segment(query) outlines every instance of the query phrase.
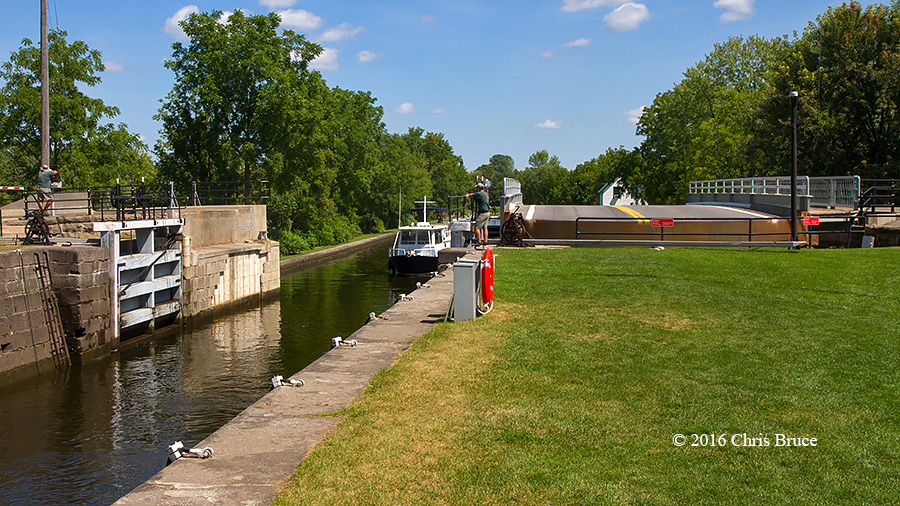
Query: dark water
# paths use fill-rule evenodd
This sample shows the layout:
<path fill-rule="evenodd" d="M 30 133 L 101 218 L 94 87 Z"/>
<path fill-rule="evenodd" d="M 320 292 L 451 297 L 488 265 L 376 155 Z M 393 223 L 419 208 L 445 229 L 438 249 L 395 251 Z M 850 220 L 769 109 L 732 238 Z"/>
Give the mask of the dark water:
<path fill-rule="evenodd" d="M 0 383 L 0 505 L 60 504 L 108 505 L 148 479 L 166 464 L 166 447 L 179 439 L 190 447 L 205 438 L 269 390 L 272 375 L 290 376 L 329 350 L 332 336 L 347 336 L 365 323 L 369 312 L 386 310 L 399 293 L 408 293 L 418 279 L 388 277 L 386 265 L 386 248 L 377 247 L 356 257 L 282 279 L 280 299 L 224 316 L 182 334 L 154 339 L 123 349 L 108 358 L 60 373 Z"/>

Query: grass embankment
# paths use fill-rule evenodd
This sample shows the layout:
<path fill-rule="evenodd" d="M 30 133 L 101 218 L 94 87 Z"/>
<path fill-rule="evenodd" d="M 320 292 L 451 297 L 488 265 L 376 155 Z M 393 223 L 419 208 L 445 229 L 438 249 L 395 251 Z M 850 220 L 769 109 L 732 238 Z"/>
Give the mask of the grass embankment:
<path fill-rule="evenodd" d="M 342 244 L 346 244 L 359 241 L 392 233 L 396 233 L 396 230 L 385 230 L 387 231 L 358 235 L 343 243 L 318 246 L 301 252 L 296 254 L 286 255 L 281 255 L 279 259 L 284 260 L 290 258 L 301 256 L 316 252 L 333 248 Z"/>
<path fill-rule="evenodd" d="M 411 348 L 392 369 L 378 375 L 360 400 L 344 412 L 339 428 L 304 461 L 275 504 L 476 504 L 892 504 L 900 487 L 900 278 L 896 250 L 763 251 L 579 249 L 575 250 L 498 250 L 495 310 L 476 322 L 439 325 Z M 816 447 L 778 447 L 778 436 L 816 438 Z M 725 446 L 692 446 L 695 434 L 725 435 Z M 747 446 L 742 434 L 769 446 Z M 686 436 L 684 447 L 672 443 L 677 433 Z"/>

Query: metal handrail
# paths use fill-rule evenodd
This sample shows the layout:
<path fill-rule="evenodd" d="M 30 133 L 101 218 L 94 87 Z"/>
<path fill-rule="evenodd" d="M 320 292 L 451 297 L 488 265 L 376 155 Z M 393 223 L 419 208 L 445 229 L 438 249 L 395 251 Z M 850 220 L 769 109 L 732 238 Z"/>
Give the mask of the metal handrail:
<path fill-rule="evenodd" d="M 861 214 L 877 214 L 879 208 L 890 208 L 890 214 L 895 212 L 900 195 L 900 181 L 889 179 L 868 179 L 862 181 L 867 188 L 861 194 L 859 198 L 857 208 Z"/>
<path fill-rule="evenodd" d="M 791 177 L 760 177 L 758 178 L 741 178 L 695 181 L 689 182 L 689 194 L 744 194 L 767 195 L 778 195 L 789 196 L 791 192 Z M 804 197 L 809 197 L 810 178 L 806 176 L 797 177 L 797 192 Z"/>
<path fill-rule="evenodd" d="M 757 237 L 790 235 L 790 231 L 776 232 L 754 232 L 753 227 L 754 222 L 771 222 L 777 220 L 787 221 L 791 218 L 764 218 L 760 217 L 734 218 L 715 217 L 651 218 L 640 220 L 630 217 L 576 217 L 575 222 L 575 234 L 576 240 L 583 236 L 642 236 L 665 242 L 667 237 L 703 236 L 716 237 L 735 237 L 746 238 L 751 242 Z M 674 227 L 653 226 L 652 221 L 662 219 L 672 219 L 676 225 L 680 222 L 747 222 L 747 232 L 722 232 L 718 231 L 696 232 L 678 232 L 670 229 Z M 631 223 L 645 226 L 652 230 L 646 231 L 582 231 L 580 227 L 582 221 L 603 222 L 618 222 Z M 852 225 L 860 218 L 854 214 L 828 215 L 829 220 L 847 221 L 847 232 L 852 233 Z M 808 240 L 812 235 L 833 234 L 835 230 L 810 230 L 802 231 L 798 230 L 797 235 L 806 235 Z"/>
<path fill-rule="evenodd" d="M 223 205 L 261 203 L 267 201 L 270 196 L 269 180 L 259 180 L 257 181 L 225 181 L 199 182 L 195 181 L 191 183 L 191 193 L 189 201 L 193 206 L 208 205 Z"/>

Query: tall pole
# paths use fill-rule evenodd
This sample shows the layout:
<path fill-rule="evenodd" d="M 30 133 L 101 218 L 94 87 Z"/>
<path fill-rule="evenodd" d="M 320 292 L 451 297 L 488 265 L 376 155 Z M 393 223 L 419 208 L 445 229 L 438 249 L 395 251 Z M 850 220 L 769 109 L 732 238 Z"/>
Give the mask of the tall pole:
<path fill-rule="evenodd" d="M 41 149 L 40 160 L 41 166 L 49 166 L 50 157 L 49 116 L 49 60 L 48 37 L 48 0 L 41 0 L 41 73 L 40 77 L 41 83 Z"/>
<path fill-rule="evenodd" d="M 791 155 L 792 159 L 791 172 L 791 207 L 790 211 L 791 219 L 791 241 L 797 241 L 797 146 L 797 110 L 799 93 L 795 91 L 790 93 L 791 101 Z"/>

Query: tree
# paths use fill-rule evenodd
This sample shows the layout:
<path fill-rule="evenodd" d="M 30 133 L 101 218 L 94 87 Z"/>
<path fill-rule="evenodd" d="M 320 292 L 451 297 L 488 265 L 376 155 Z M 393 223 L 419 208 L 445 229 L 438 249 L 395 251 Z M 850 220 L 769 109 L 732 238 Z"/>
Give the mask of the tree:
<path fill-rule="evenodd" d="M 785 52 L 786 42 L 782 39 L 766 39 L 754 36 L 749 38 L 733 37 L 724 43 L 715 45 L 714 50 L 695 66 L 685 71 L 685 78 L 671 90 L 657 95 L 652 105 L 645 110 L 637 126 L 637 133 L 645 137 L 639 148 L 644 164 L 631 176 L 629 184 L 642 189 L 642 194 L 648 202 L 666 204 L 683 203 L 686 199 L 688 184 L 691 180 L 769 174 L 777 171 L 777 167 L 767 166 L 759 155 L 760 147 L 753 142 L 759 109 L 770 88 L 769 74 Z"/>
<path fill-rule="evenodd" d="M 621 145 L 618 149 L 609 148 L 605 153 L 598 156 L 577 166 L 571 175 L 567 201 L 561 203 L 577 205 L 596 205 L 599 200 L 598 192 L 606 185 L 621 177 L 627 184 L 628 177 L 632 173 L 635 165 L 639 160 L 640 155 L 635 151 L 627 151 Z"/>
<path fill-rule="evenodd" d="M 50 165 L 59 171 L 69 186 L 114 184 L 117 177 L 129 179 L 153 176 L 153 168 L 144 143 L 135 135 L 127 132 L 127 126 L 102 123 L 104 119 L 116 116 L 119 110 L 81 92 L 79 85 L 91 87 L 100 83 L 99 73 L 104 71 L 101 52 L 91 49 L 84 41 L 66 42 L 66 31 L 51 30 L 49 34 L 50 108 Z M 10 60 L 2 65 L 0 76 L 4 83 L 0 93 L 0 146 L 6 158 L 4 184 L 33 185 L 40 157 L 40 49 L 25 38 L 19 50 L 11 54 Z"/>
<path fill-rule="evenodd" d="M 489 162 L 478 167 L 473 173 L 476 177 L 480 176 L 491 181 L 492 188 L 502 188 L 504 178 L 516 178 L 518 174 L 515 168 L 514 161 L 511 156 L 502 154 L 494 154 L 489 160 Z"/>
<path fill-rule="evenodd" d="M 770 159 L 782 167 L 789 167 L 789 92 L 796 91 L 800 93 L 799 172 L 805 175 L 859 175 L 872 178 L 900 177 L 900 118 L 897 113 L 900 102 L 900 2 L 895 1 L 891 7 L 876 4 L 863 9 L 859 3 L 854 1 L 829 9 L 809 25 L 774 74 L 773 90 L 765 104 L 764 113 L 769 136 L 775 149 L 770 151 Z"/>
<path fill-rule="evenodd" d="M 464 166 L 462 158 L 455 154 L 451 145 L 444 137 L 442 133 L 425 132 L 422 128 L 414 127 L 408 129 L 407 133 L 402 135 L 401 139 L 406 143 L 412 153 L 420 155 L 432 186 L 427 196 L 441 205 L 446 204 L 448 197 L 464 194 L 471 185 L 470 176 Z"/>
<path fill-rule="evenodd" d="M 565 177 L 567 170 L 561 166 L 559 159 L 555 156 L 551 156 L 546 150 L 541 150 L 532 154 L 529 158 L 529 165 L 519 173 L 523 197 L 523 202 L 529 204 L 558 204 L 552 200 L 553 188 L 561 186 L 554 180 Z"/>
<path fill-rule="evenodd" d="M 279 31 L 280 18 L 275 14 L 247 16 L 238 10 L 231 14 L 226 22 L 220 22 L 221 11 L 193 15 L 181 22 L 183 30 L 190 39 L 187 44 L 174 43 L 172 56 L 164 65 L 175 73 L 175 83 L 156 117 L 162 124 L 162 138 L 156 148 L 162 173 L 176 181 L 208 181 L 249 180 L 254 177 L 264 178 L 269 158 L 286 153 L 297 140 L 290 138 L 304 127 L 313 106 L 303 107 L 310 77 L 308 63 L 321 52 L 321 47 L 290 30 Z"/>

